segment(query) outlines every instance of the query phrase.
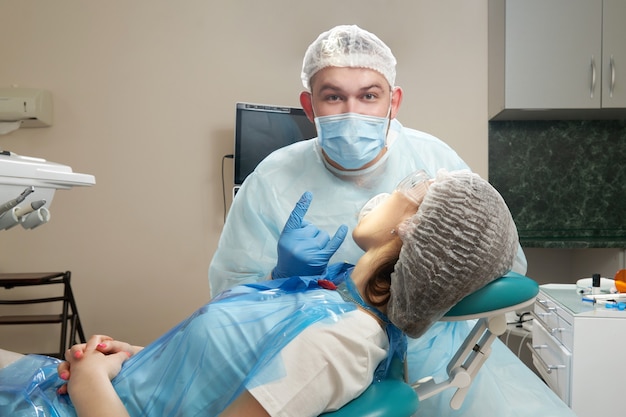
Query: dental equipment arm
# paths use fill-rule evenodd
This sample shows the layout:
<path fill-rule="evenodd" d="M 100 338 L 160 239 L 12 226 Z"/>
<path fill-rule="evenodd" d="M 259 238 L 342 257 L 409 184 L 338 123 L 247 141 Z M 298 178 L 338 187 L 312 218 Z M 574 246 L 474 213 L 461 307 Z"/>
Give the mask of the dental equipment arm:
<path fill-rule="evenodd" d="M 30 186 L 23 191 L 20 195 L 13 199 L 4 203 L 4 204 L 0 205 L 0 215 L 1 215 L 10 210 L 26 199 L 27 196 L 34 192 L 34 187 Z"/>

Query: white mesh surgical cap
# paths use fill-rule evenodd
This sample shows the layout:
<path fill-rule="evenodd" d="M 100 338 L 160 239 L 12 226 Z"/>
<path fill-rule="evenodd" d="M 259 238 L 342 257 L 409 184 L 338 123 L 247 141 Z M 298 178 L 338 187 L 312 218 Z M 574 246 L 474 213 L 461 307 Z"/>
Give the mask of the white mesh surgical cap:
<path fill-rule="evenodd" d="M 486 180 L 467 170 L 450 172 L 440 170 L 416 213 L 399 227 L 398 233 L 403 243 L 391 280 L 390 296 L 387 313 L 390 320 L 410 337 L 419 337 L 461 299 L 509 271 L 516 256 L 518 241 L 517 230 L 509 210 L 502 197 Z"/>
<path fill-rule="evenodd" d="M 395 85 L 396 69 L 396 60 L 388 46 L 375 35 L 362 29 L 355 25 L 341 25 L 321 34 L 308 48 L 304 56 L 301 77 L 304 87 L 310 90 L 310 80 L 314 74 L 326 67 L 343 67 L 366 68 L 377 71 L 383 75 L 392 87 Z"/>

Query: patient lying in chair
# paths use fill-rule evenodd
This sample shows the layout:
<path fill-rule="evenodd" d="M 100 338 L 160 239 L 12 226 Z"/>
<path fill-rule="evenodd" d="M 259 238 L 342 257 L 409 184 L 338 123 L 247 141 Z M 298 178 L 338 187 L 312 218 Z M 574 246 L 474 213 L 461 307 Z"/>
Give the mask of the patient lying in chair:
<path fill-rule="evenodd" d="M 144 349 L 104 336 L 94 336 L 85 344 L 73 346 L 66 354 L 66 362 L 29 354 L 0 371 L 0 415 L 15 416 L 201 415 L 210 416 L 315 416 L 338 409 L 363 392 L 373 381 L 387 378 L 392 361 L 406 359 L 406 335 L 417 338 L 461 299 L 509 271 L 519 245 L 516 229 L 506 204 L 496 190 L 477 175 L 467 171 L 439 172 L 433 181 L 419 172 L 405 179 L 395 191 L 362 216 L 352 235 L 365 253 L 356 265 L 332 264 L 323 276 L 286 278 L 236 287 L 223 293 Z M 303 217 L 312 199 L 309 192 L 304 194 L 291 215 Z"/>

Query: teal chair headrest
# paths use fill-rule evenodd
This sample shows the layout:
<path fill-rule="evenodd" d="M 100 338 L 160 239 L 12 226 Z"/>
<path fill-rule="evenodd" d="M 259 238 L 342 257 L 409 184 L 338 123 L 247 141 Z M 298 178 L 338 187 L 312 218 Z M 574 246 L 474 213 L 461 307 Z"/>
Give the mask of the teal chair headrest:
<path fill-rule="evenodd" d="M 493 281 L 482 288 L 464 298 L 451 309 L 447 312 L 445 316 L 448 320 L 455 317 L 483 314 L 492 311 L 508 308 L 525 302 L 536 297 L 539 291 L 539 287 L 537 283 L 529 277 L 513 272 L 509 272 L 504 276 Z"/>

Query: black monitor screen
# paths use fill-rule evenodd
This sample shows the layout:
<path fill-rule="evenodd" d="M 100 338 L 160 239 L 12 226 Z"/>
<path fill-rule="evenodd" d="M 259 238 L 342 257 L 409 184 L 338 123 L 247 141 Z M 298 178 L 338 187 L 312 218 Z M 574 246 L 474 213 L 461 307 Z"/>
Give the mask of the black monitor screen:
<path fill-rule="evenodd" d="M 253 104 L 249 103 L 237 103 L 236 112 L 234 167 L 234 185 L 241 185 L 245 179 L 265 157 L 275 150 L 298 141 L 312 138 L 316 136 L 316 132 L 314 124 L 310 122 L 301 108 Z"/>

